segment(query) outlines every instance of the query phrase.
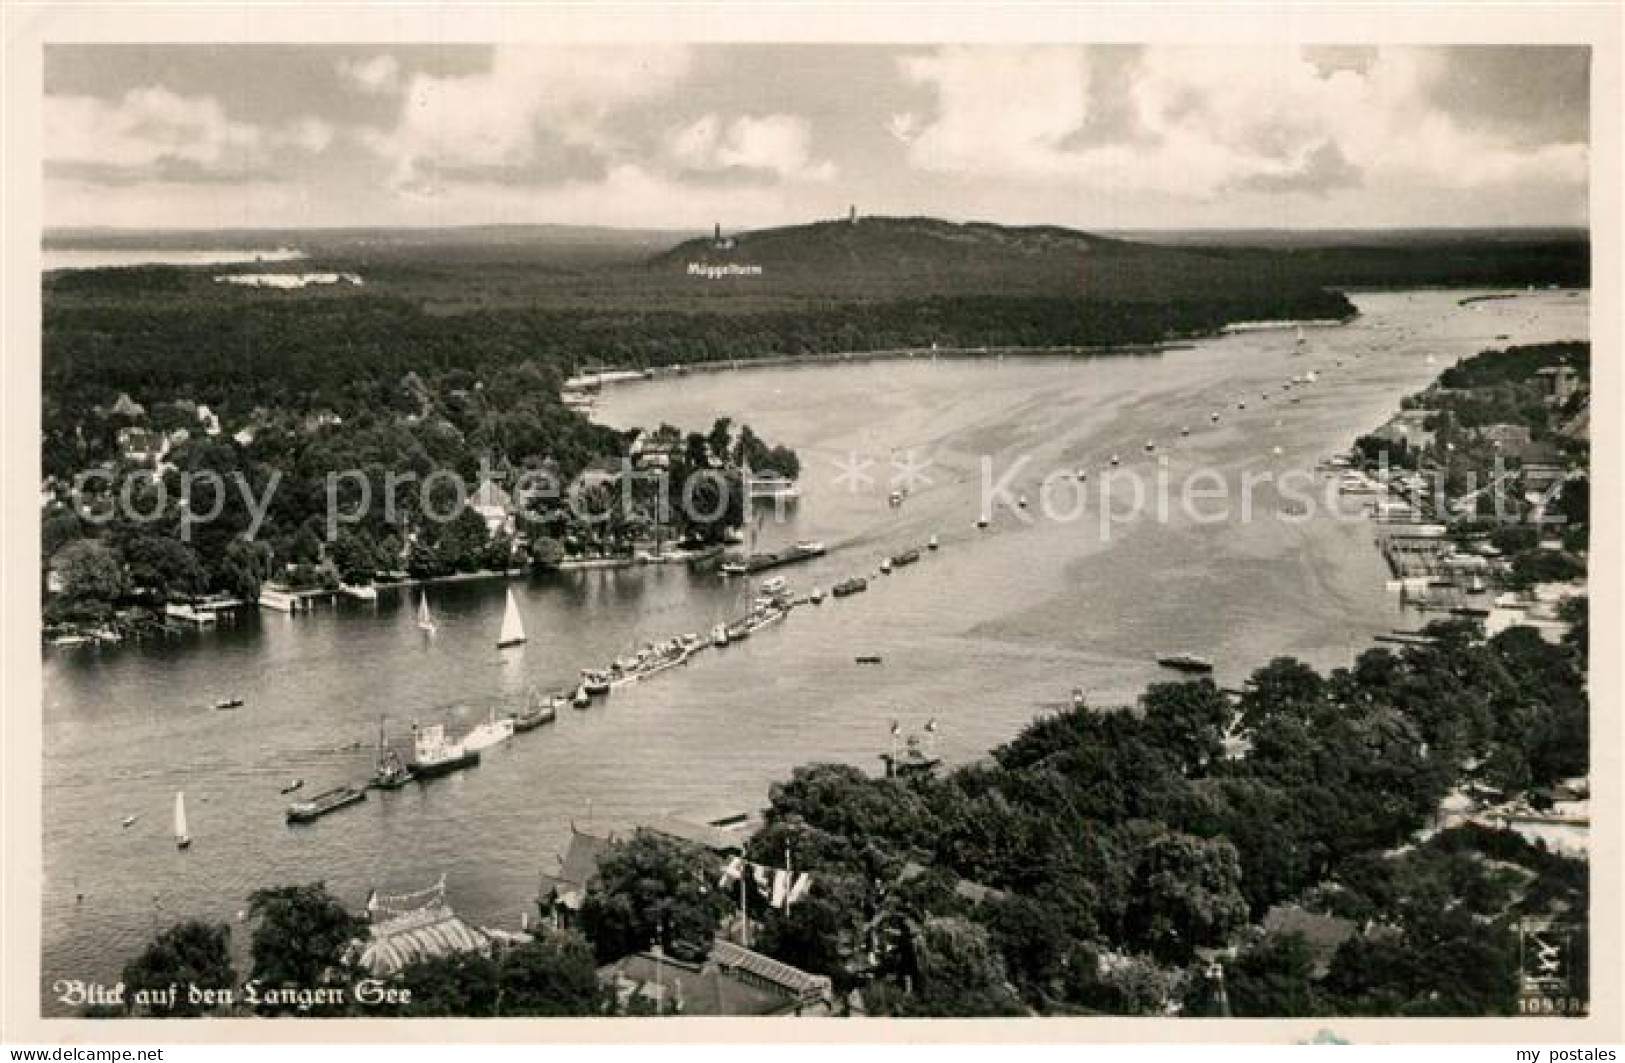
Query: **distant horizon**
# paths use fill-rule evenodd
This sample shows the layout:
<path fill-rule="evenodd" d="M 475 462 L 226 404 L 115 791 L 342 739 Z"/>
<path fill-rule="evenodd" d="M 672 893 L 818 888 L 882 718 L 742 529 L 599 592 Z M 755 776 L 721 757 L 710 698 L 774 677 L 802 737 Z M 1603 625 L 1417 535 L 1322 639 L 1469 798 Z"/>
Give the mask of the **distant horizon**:
<path fill-rule="evenodd" d="M 65 235 L 208 235 L 246 233 L 330 233 L 365 232 L 448 233 L 488 230 L 563 230 L 660 235 L 703 235 L 711 231 L 711 226 L 627 226 L 539 221 L 535 222 L 478 222 L 437 225 L 395 224 L 221 226 L 217 227 L 171 226 L 56 225 L 41 229 L 42 240 Z M 929 214 L 895 215 L 859 215 L 882 220 L 928 219 L 956 225 L 987 225 L 1011 229 L 1056 228 L 1098 235 L 1165 234 L 1256 234 L 1539 233 L 1590 234 L 1589 224 L 1536 223 L 1489 225 L 1292 226 L 1235 226 L 1103 227 L 1047 222 L 1014 223 L 979 217 L 961 219 Z M 734 235 L 839 221 L 836 217 L 755 225 L 723 230 Z"/>

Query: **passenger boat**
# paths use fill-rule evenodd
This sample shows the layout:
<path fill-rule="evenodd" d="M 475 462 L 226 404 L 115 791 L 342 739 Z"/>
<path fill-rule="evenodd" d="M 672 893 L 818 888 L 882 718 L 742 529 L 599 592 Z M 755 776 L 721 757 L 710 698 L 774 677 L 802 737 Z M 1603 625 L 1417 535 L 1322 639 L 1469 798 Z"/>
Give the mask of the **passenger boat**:
<path fill-rule="evenodd" d="M 815 586 L 810 591 L 807 597 L 808 601 L 813 604 L 821 604 L 825 596 L 823 591 L 819 588 Z"/>
<path fill-rule="evenodd" d="M 867 587 L 867 580 L 862 577 L 852 577 L 835 585 L 832 591 L 833 595 L 838 598 L 865 591 Z"/>
<path fill-rule="evenodd" d="M 290 823 L 307 823 L 366 799 L 366 789 L 345 785 L 325 791 L 306 800 L 292 803 L 286 811 L 286 820 Z"/>
<path fill-rule="evenodd" d="M 600 695 L 608 692 L 610 688 L 610 674 L 604 669 L 584 669 L 582 673 L 582 689 L 590 696 Z"/>
<path fill-rule="evenodd" d="M 722 565 L 722 570 L 729 574 L 748 574 L 819 557 L 828 552 L 825 543 L 815 540 L 800 540 L 791 546 L 779 551 L 752 553 L 741 559 L 731 559 Z"/>
<path fill-rule="evenodd" d="M 213 707 L 217 710 L 228 710 L 240 707 L 244 704 L 244 699 L 240 697 L 232 697 L 218 700 Z"/>
<path fill-rule="evenodd" d="M 730 642 L 737 642 L 749 637 L 753 629 L 750 622 L 750 618 L 748 616 L 728 623 L 725 627 L 725 631 Z"/>
<path fill-rule="evenodd" d="M 507 741 L 512 738 L 515 732 L 515 719 L 511 716 L 497 717 L 494 708 L 490 711 L 487 720 L 476 725 L 463 740 L 464 747 L 477 753 Z"/>
<path fill-rule="evenodd" d="M 1189 654 L 1174 654 L 1158 657 L 1157 663 L 1164 667 L 1179 671 L 1194 673 L 1209 673 L 1213 671 L 1214 666 L 1210 660 L 1200 656 Z"/>
<path fill-rule="evenodd" d="M 729 641 L 729 636 L 726 624 L 720 623 L 712 627 L 711 636 L 712 644 L 717 647 L 725 647 Z"/>
<path fill-rule="evenodd" d="M 522 644 L 526 639 L 519 610 L 511 588 L 507 592 L 505 610 L 497 646 L 502 649 Z"/>
<path fill-rule="evenodd" d="M 588 708 L 591 703 L 591 696 L 585 684 L 582 684 L 577 687 L 571 700 L 573 707 L 579 710 Z"/>
<path fill-rule="evenodd" d="M 173 827 L 177 848 L 183 850 L 188 849 L 192 841 L 188 828 L 186 814 L 184 792 L 179 790 L 175 796 L 173 819 Z"/>
<path fill-rule="evenodd" d="M 915 563 L 920 559 L 920 553 L 918 549 L 912 548 L 894 556 L 890 559 L 894 567 L 900 567 Z"/>
<path fill-rule="evenodd" d="M 882 657 L 878 655 L 858 655 L 854 658 L 856 663 L 861 664 L 878 664 L 882 663 Z"/>
<path fill-rule="evenodd" d="M 730 560 L 723 562 L 720 566 L 720 571 L 726 575 L 739 575 L 748 574 L 750 570 L 746 562 L 739 560 Z"/>
<path fill-rule="evenodd" d="M 787 587 L 787 583 L 783 577 L 775 576 L 764 581 L 761 585 L 761 589 L 764 594 L 775 595 L 783 593 Z"/>
<path fill-rule="evenodd" d="M 424 779 L 479 765 L 480 751 L 466 748 L 463 742 L 449 740 L 443 724 L 413 725 L 414 742 L 413 758 L 410 767 L 417 778 Z"/>

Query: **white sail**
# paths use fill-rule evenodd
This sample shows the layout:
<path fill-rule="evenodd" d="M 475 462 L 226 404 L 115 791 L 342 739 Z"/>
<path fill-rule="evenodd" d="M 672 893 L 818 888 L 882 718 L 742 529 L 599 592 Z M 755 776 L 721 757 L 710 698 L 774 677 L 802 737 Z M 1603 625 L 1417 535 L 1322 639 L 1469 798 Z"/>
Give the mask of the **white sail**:
<path fill-rule="evenodd" d="M 507 594 L 505 611 L 498 643 L 499 647 L 515 645 L 525 642 L 526 637 L 516 600 L 510 588 Z"/>
<path fill-rule="evenodd" d="M 432 633 L 436 630 L 436 625 L 430 610 L 426 590 L 420 597 L 420 604 L 418 612 L 418 625 L 420 629 Z"/>
<path fill-rule="evenodd" d="M 175 798 L 174 815 L 174 832 L 177 843 L 184 846 L 190 842 L 188 830 L 185 806 L 184 792 L 178 791 Z"/>

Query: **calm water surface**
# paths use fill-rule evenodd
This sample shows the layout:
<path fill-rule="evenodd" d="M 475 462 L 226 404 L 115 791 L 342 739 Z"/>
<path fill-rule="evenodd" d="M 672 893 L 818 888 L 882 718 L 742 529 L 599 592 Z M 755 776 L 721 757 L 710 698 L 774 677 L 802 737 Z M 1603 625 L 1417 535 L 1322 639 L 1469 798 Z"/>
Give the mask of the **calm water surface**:
<path fill-rule="evenodd" d="M 1212 656 L 1226 685 L 1283 652 L 1329 667 L 1346 664 L 1376 633 L 1418 622 L 1399 613 L 1364 520 L 1277 521 L 1273 488 L 1259 489 L 1252 521 L 1193 522 L 1174 500 L 1169 519 L 1118 524 L 1100 535 L 1098 481 L 1111 453 L 1154 480 L 1144 442 L 1155 440 L 1176 486 L 1190 470 L 1210 466 L 1229 480 L 1306 468 L 1377 424 L 1454 359 L 1500 343 L 1586 337 L 1588 299 L 1549 291 L 1462 308 L 1455 292 L 1362 294 L 1362 316 L 1347 327 L 1309 330 L 1307 353 L 1296 353 L 1291 332 L 1240 334 L 1148 356 L 889 361 L 695 375 L 608 391 L 598 416 L 618 426 L 670 423 L 701 430 L 725 414 L 803 456 L 803 499 L 784 521 L 763 523 L 759 546 L 820 537 L 831 555 L 783 573 L 800 588 L 874 570 L 880 558 L 938 534 L 943 549 L 852 598 L 802 609 L 744 644 L 713 652 L 488 753 L 479 769 L 385 795 L 301 829 L 284 825 L 282 784 L 301 776 L 307 792 L 366 777 L 381 715 L 398 739 L 413 718 L 469 726 L 495 706 L 517 706 L 531 684 L 548 690 L 648 639 L 699 630 L 741 610 L 749 587 L 713 572 L 665 566 L 514 581 L 531 641 L 519 651 L 496 651 L 504 583 L 490 580 L 433 587 L 441 634 L 428 642 L 415 627 L 412 592 L 384 592 L 376 605 L 346 602 L 305 615 L 251 614 L 215 632 L 105 649 L 45 653 L 43 986 L 63 977 L 111 980 L 152 933 L 183 917 L 235 922 L 255 887 L 320 880 L 357 905 L 370 888 L 413 889 L 447 873 L 453 906 L 476 921 L 516 927 L 574 823 L 615 830 L 662 813 L 714 814 L 762 806 L 770 783 L 813 759 L 876 766 L 892 718 L 913 731 L 939 718 L 938 753 L 954 763 L 978 757 L 1082 686 L 1096 705 L 1125 702 L 1161 673 L 1154 655 L 1187 650 Z M 1040 480 L 1055 469 L 1089 469 L 1090 504 L 1083 520 L 1024 522 L 1016 510 L 997 512 L 988 531 L 974 528 L 986 454 L 996 480 L 1026 455 L 1012 488 L 1038 506 Z M 900 509 L 886 504 L 891 459 L 913 454 L 925 477 Z M 175 790 L 186 790 L 193 849 L 178 853 L 168 835 Z M 1321 377 L 1294 405 L 1283 400 L 1281 381 L 1312 369 Z M 872 485 L 836 477 L 868 457 Z M 234 713 L 211 709 L 228 694 L 247 701 Z M 883 666 L 855 666 L 856 653 L 883 655 Z"/>

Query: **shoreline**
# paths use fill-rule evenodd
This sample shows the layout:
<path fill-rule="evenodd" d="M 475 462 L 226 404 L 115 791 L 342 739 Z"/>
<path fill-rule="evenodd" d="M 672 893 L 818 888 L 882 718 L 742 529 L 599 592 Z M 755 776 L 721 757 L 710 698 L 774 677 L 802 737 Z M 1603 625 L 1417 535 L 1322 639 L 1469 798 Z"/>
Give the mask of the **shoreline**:
<path fill-rule="evenodd" d="M 1090 357 L 1104 355 L 1146 355 L 1193 348 L 1197 340 L 1213 337 L 1194 336 L 1189 338 L 1141 344 L 1117 345 L 1083 345 L 1024 347 L 884 348 L 874 350 L 772 355 L 754 358 L 738 358 L 647 367 L 642 370 L 611 370 L 585 378 L 578 376 L 566 381 L 566 388 L 604 388 L 615 385 L 648 383 L 702 373 L 716 373 L 765 368 L 788 368 L 805 365 L 838 364 L 941 358 L 1030 357 Z"/>

